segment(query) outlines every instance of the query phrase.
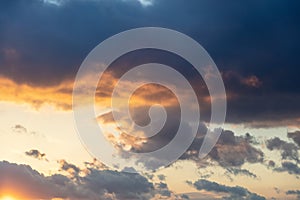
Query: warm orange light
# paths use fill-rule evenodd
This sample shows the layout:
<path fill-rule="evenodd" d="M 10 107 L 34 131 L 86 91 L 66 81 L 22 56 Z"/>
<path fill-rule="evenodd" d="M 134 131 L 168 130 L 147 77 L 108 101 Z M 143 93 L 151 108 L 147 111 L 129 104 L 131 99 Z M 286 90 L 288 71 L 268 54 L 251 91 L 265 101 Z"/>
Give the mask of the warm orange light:
<path fill-rule="evenodd" d="M 7 196 L 3 196 L 5 197 L 1 197 L 1 200 L 18 200 L 14 198 L 15 197 Z"/>

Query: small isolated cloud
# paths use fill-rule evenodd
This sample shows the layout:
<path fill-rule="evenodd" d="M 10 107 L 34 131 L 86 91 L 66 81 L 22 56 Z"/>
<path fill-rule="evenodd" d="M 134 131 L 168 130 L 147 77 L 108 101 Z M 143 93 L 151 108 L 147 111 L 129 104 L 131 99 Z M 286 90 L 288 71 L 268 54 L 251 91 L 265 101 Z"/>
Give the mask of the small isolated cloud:
<path fill-rule="evenodd" d="M 268 167 L 275 167 L 276 163 L 272 160 L 269 160 L 267 164 Z"/>
<path fill-rule="evenodd" d="M 165 181 L 166 177 L 167 176 L 161 174 L 157 176 L 160 181 Z"/>
<path fill-rule="evenodd" d="M 230 177 L 230 174 L 235 175 L 233 176 L 241 175 L 253 178 L 257 178 L 257 175 L 253 173 L 246 169 L 234 168 L 227 168 L 227 172 L 226 172 Z"/>
<path fill-rule="evenodd" d="M 12 127 L 12 130 L 17 133 L 27 133 L 27 129 L 23 126 L 19 124 L 16 124 L 16 125 Z"/>
<path fill-rule="evenodd" d="M 281 192 L 281 190 L 279 188 L 275 187 L 274 188 L 275 192 L 278 194 L 282 193 Z"/>
<path fill-rule="evenodd" d="M 46 157 L 46 154 L 45 153 L 41 153 L 39 150 L 33 149 L 29 151 L 27 151 L 26 150 L 25 155 L 35 158 L 39 160 L 43 160 L 48 161 Z"/>
<path fill-rule="evenodd" d="M 253 193 L 242 187 L 237 186 L 233 187 L 220 184 L 206 180 L 202 179 L 199 180 L 193 183 L 189 181 L 187 183 L 195 188 L 200 191 L 203 190 L 211 192 L 218 193 L 226 194 L 223 199 L 241 199 L 239 200 L 246 199 L 261 200 L 265 200 L 265 198 L 255 193 Z"/>

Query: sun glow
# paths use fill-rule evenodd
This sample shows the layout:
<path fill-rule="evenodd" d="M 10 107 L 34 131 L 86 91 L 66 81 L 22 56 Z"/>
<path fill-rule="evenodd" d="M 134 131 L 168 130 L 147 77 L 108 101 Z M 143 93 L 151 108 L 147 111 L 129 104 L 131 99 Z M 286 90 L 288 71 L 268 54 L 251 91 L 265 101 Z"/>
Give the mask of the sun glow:
<path fill-rule="evenodd" d="M 2 196 L 0 200 L 18 200 L 16 198 L 9 196 L 4 196 L 3 198 Z"/>

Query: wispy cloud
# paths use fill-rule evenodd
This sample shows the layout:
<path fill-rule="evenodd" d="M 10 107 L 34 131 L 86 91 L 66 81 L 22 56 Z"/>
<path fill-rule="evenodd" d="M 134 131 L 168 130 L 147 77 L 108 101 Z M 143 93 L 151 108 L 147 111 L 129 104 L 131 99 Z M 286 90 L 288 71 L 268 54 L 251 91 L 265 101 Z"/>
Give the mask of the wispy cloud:
<path fill-rule="evenodd" d="M 226 194 L 228 196 L 223 196 L 223 199 L 246 199 L 265 200 L 266 198 L 257 194 L 253 193 L 242 187 L 237 186 L 233 187 L 220 184 L 202 179 L 199 180 L 195 182 L 192 182 L 188 181 L 187 183 L 191 185 L 197 189 L 198 190 L 204 190 L 213 192 Z"/>

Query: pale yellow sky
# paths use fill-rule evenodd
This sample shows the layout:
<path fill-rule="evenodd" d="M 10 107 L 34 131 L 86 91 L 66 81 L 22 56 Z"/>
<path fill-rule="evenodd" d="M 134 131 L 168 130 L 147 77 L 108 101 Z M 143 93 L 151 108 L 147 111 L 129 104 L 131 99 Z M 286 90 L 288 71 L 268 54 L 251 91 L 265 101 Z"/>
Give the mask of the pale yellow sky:
<path fill-rule="evenodd" d="M 67 111 L 59 110 L 51 105 L 46 105 L 37 110 L 37 109 L 27 104 L 20 104 L 5 102 L 0 102 L 0 111 L 0 150 L 1 160 L 6 160 L 11 162 L 27 164 L 39 171 L 46 174 L 52 174 L 58 171 L 58 165 L 57 160 L 64 159 L 83 168 L 83 162 L 92 160 L 93 159 L 82 145 L 75 130 L 73 115 L 72 111 Z M 194 181 L 200 179 L 200 174 L 211 172 L 215 173 L 208 179 L 229 186 L 234 186 L 238 185 L 246 188 L 253 192 L 263 195 L 269 198 L 274 197 L 283 198 L 286 190 L 299 190 L 300 180 L 295 175 L 291 175 L 285 172 L 283 173 L 275 172 L 269 169 L 265 165 L 259 164 L 246 164 L 241 167 L 257 174 L 258 179 L 238 175 L 231 181 L 224 175 L 225 169 L 216 166 L 203 169 L 198 169 L 197 165 L 192 161 L 181 161 L 176 163 L 171 167 L 160 170 L 154 174 L 162 174 L 166 175 L 166 180 L 170 189 L 178 193 L 193 192 L 197 191 L 186 183 L 187 180 Z M 247 132 L 259 137 L 280 136 L 284 138 L 285 132 L 285 128 L 271 129 L 245 129 L 231 125 L 225 126 L 234 130 L 238 134 L 243 134 Z M 49 162 L 42 160 L 38 160 L 27 156 L 23 153 L 32 149 L 38 149 L 40 152 L 45 153 Z M 274 159 L 278 159 L 281 154 L 266 151 L 266 157 Z M 23 126 L 27 130 L 16 131 L 12 128 L 18 125 Z M 276 194 L 275 187 L 280 188 L 280 193 Z M 266 150 L 262 143 L 261 150 Z"/>

